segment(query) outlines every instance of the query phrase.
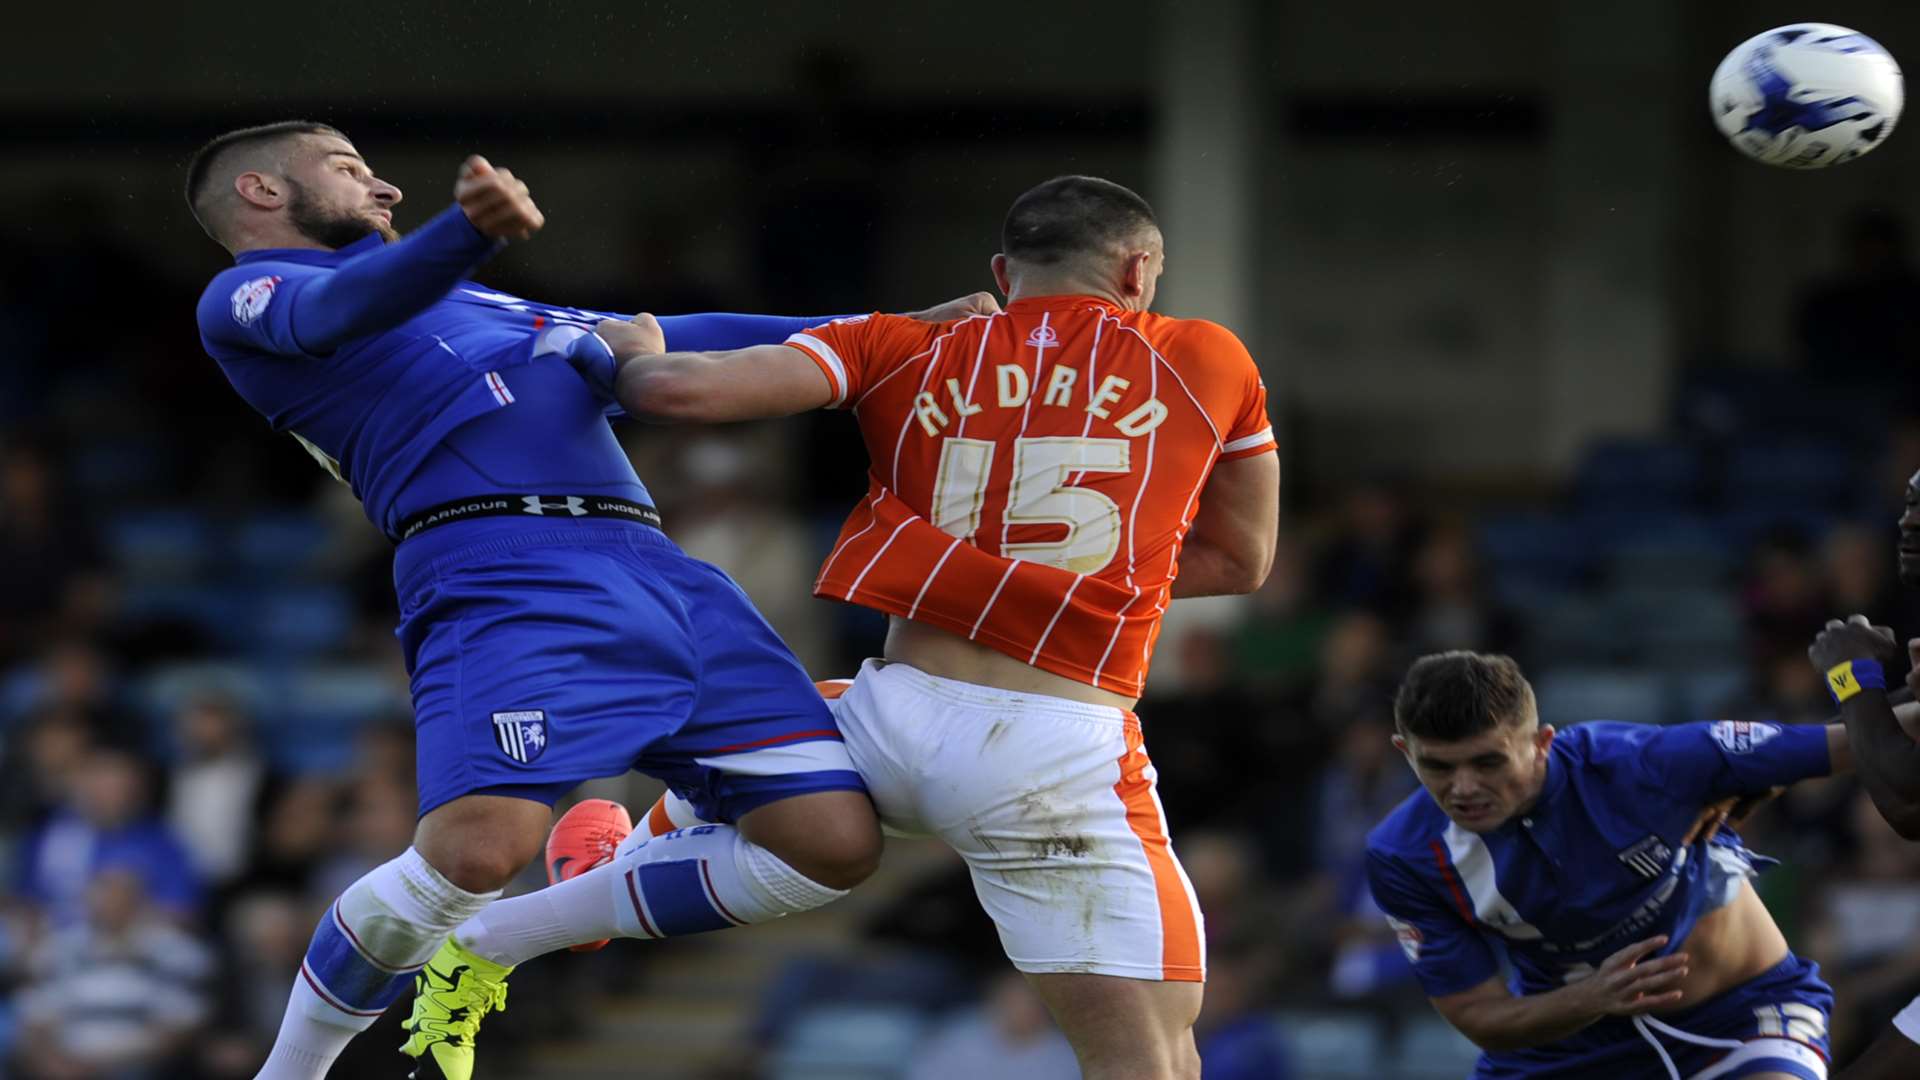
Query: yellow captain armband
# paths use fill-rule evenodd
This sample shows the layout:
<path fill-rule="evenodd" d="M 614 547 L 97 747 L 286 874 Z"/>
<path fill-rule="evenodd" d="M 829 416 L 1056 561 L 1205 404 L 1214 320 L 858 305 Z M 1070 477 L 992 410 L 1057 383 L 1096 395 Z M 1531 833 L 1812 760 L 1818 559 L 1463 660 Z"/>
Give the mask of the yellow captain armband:
<path fill-rule="evenodd" d="M 1832 667 L 1826 673 L 1826 679 L 1830 692 L 1837 703 L 1843 703 L 1867 688 L 1885 689 L 1884 674 L 1880 664 L 1870 659 L 1857 659 L 1843 662 Z"/>

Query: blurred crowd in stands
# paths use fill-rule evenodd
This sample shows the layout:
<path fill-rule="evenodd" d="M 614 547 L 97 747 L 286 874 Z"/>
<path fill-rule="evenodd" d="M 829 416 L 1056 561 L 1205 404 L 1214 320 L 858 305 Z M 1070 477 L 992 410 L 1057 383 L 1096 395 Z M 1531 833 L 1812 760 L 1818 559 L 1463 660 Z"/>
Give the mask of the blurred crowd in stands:
<path fill-rule="evenodd" d="M 0 470 L 0 1047 L 19 1075 L 73 1078 L 245 1077 L 265 1054 L 313 923 L 342 886 L 409 844 L 414 815 L 411 731 L 382 541 L 349 496 L 241 404 L 199 350 L 190 315 L 197 288 L 119 246 L 80 200 L 47 207 L 60 226 L 13 238 L 0 278 Z M 1447 647 L 1512 652 L 1532 675 L 1547 722 L 1728 718 L 1818 723 L 1832 711 L 1803 649 L 1823 618 L 1861 610 L 1907 634 L 1920 634 L 1920 600 L 1892 580 L 1894 523 L 1906 474 L 1920 465 L 1911 389 L 1920 385 L 1920 291 L 1897 227 L 1871 216 L 1855 231 L 1857 265 L 1806 294 L 1801 368 L 1715 367 L 1687 374 L 1660 436 L 1595 444 L 1559 490 L 1465 500 L 1403 476 L 1347 481 L 1322 493 L 1291 462 L 1286 535 L 1270 582 L 1254 596 L 1169 625 L 1142 713 L 1177 845 L 1206 909 L 1213 964 L 1200 1034 L 1209 1078 L 1460 1076 L 1461 1045 L 1427 1011 L 1365 888 L 1360 863 L 1365 833 L 1415 785 L 1389 743 L 1393 684 L 1412 656 Z M 914 1066 L 857 1073 L 928 1079 L 1073 1075 L 1071 1056 L 1002 956 L 957 864 L 946 864 L 867 919 L 869 948 L 795 964 L 765 991 L 759 1068 L 794 1077 L 847 1046 L 895 1046 Z M 844 674 L 878 647 L 879 619 L 808 597 L 812 571 L 864 479 L 859 448 L 842 416 L 786 424 L 625 435 L 679 543 L 732 571 L 820 677 Z M 1793 943 L 1822 964 L 1840 993 L 1834 1043 L 1844 1057 L 1920 985 L 1920 847 L 1900 842 L 1848 780 L 1804 784 L 1761 814 L 1748 831 L 1753 846 L 1785 861 L 1759 884 Z M 528 964 L 486 1041 L 504 1075 L 530 1039 L 566 1039 L 595 996 L 645 980 L 644 949 Z M 398 1016 L 388 1016 L 339 1069 L 393 1072 Z M 772 294 L 759 299 L 775 311 L 833 304 Z"/>

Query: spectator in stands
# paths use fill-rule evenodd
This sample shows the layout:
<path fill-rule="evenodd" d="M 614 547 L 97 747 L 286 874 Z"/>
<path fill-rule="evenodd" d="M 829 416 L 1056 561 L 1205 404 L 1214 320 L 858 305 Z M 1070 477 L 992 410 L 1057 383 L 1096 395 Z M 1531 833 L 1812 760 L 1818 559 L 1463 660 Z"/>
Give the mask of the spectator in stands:
<path fill-rule="evenodd" d="M 1420 531 L 1400 483 L 1384 478 L 1376 478 L 1351 486 L 1340 509 L 1335 533 L 1320 549 L 1312 578 L 1323 602 L 1335 608 L 1359 607 L 1395 621 L 1406 616 L 1414 593 L 1410 573 Z"/>
<path fill-rule="evenodd" d="M 1773 661 L 1785 655 L 1803 659 L 1807 629 L 1824 623 L 1827 609 L 1823 578 L 1807 538 L 1796 529 L 1780 527 L 1763 538 L 1753 552 L 1743 598 L 1747 636 L 1753 661 L 1760 670 L 1769 669 Z"/>
<path fill-rule="evenodd" d="M 9 681 L 5 706 L 8 720 L 42 708 L 88 710 L 108 719 L 118 696 L 117 676 L 107 656 L 92 642 L 77 636 L 56 637 L 41 650 L 31 666 Z"/>
<path fill-rule="evenodd" d="M 1389 712 L 1362 716 L 1340 733 L 1333 761 L 1325 767 L 1320 776 L 1315 832 L 1318 853 L 1316 861 L 1319 871 L 1342 878 L 1364 862 L 1366 834 L 1417 786 L 1415 779 L 1391 744 L 1393 729 Z"/>
<path fill-rule="evenodd" d="M 1284 1038 L 1272 1010 L 1274 973 L 1278 966 L 1278 953 L 1272 934 L 1251 927 L 1231 939 L 1215 939 L 1209 954 L 1206 999 L 1195 1032 L 1205 1080 L 1293 1080 L 1296 1074 Z"/>
<path fill-rule="evenodd" d="M 1216 629 L 1195 626 L 1183 633 L 1176 644 L 1184 679 L 1178 692 L 1147 700 L 1138 708 L 1144 723 L 1168 734 L 1155 744 L 1153 755 L 1160 779 L 1159 790 L 1169 817 L 1183 831 L 1245 813 L 1259 798 L 1272 771 L 1263 754 L 1249 752 L 1269 711 L 1242 683 L 1234 679 L 1228 642 Z"/>
<path fill-rule="evenodd" d="M 403 853 L 411 844 L 416 822 L 416 801 L 413 786 L 396 782 L 391 776 L 359 775 L 349 792 L 337 850 L 322 860 L 311 887 L 317 895 L 335 896 L 372 869 Z"/>
<path fill-rule="evenodd" d="M 1920 633 L 1920 610 L 1916 610 L 1914 592 L 1899 588 L 1893 574 L 1894 564 L 1887 554 L 1892 538 L 1883 532 L 1858 524 L 1842 524 L 1831 530 L 1823 542 L 1822 557 L 1826 589 L 1830 597 L 1825 610 L 1867 614 L 1875 625 L 1889 626 L 1908 634 Z"/>
<path fill-rule="evenodd" d="M 1815 904 L 1822 917 L 1811 929 L 1808 955 L 1818 960 L 1839 1004 L 1831 1018 L 1833 1045 L 1838 1061 L 1892 1017 L 1920 988 L 1920 848 L 1898 837 L 1862 792 L 1852 802 L 1854 833 L 1860 846 L 1853 857 L 1829 873 Z"/>
<path fill-rule="evenodd" d="M 6 597 L 6 612 L 0 619 L 0 668 L 7 665 L 56 633 L 92 631 L 104 613 L 102 598 L 107 579 L 101 549 L 93 529 L 80 512 L 82 501 L 56 498 L 63 485 L 50 447 L 44 442 L 22 436 L 0 445 L 0 596 Z"/>
<path fill-rule="evenodd" d="M 163 1075 L 166 1065 L 185 1051 L 189 1035 L 209 1017 L 208 984 L 215 964 L 209 949 L 173 922 L 153 913 L 145 887 L 148 867 L 109 862 L 101 866 L 86 887 L 81 921 L 55 933 L 35 952 L 35 978 L 20 1001 L 24 1036 L 23 1065 L 30 1076 L 49 1078 L 136 1080 Z"/>
<path fill-rule="evenodd" d="M 1251 596 L 1246 619 L 1233 635 L 1236 654 L 1236 680 L 1257 691 L 1295 692 L 1312 682 L 1324 639 L 1333 621 L 1332 615 L 1315 604 L 1302 547 L 1285 531 L 1278 541 L 1273 567 L 1265 584 Z"/>
<path fill-rule="evenodd" d="M 1459 649 L 1510 654 L 1519 642 L 1518 624 L 1512 614 L 1495 602 L 1482 587 L 1472 536 L 1459 522 L 1450 522 L 1428 531 L 1414 559 L 1413 572 L 1415 595 L 1407 629 L 1407 652 L 1422 654 Z"/>
<path fill-rule="evenodd" d="M 906 1080 L 979 1080 L 983 1077 L 1028 1080 L 1072 1080 L 1081 1074 L 1071 1049 L 1047 1013 L 1044 1003 L 1019 974 L 1008 970 L 993 978 L 984 1003 L 976 1009 L 966 1010 L 945 1022 L 915 1053 Z"/>
<path fill-rule="evenodd" d="M 677 476 L 689 485 L 682 498 L 673 499 L 675 541 L 693 556 L 722 566 L 755 600 L 756 606 L 810 670 L 828 672 L 833 661 L 829 629 L 830 611 L 794 583 L 811 581 L 820 559 L 803 521 L 778 499 L 778 490 L 785 480 L 778 465 L 786 457 L 778 441 L 786 433 L 764 428 L 708 432 L 683 443 L 678 458 Z"/>
<path fill-rule="evenodd" d="M 384 777 L 404 787 L 415 784 L 415 735 L 410 715 L 402 714 L 366 724 L 356 736 L 354 775 L 361 777 Z"/>
<path fill-rule="evenodd" d="M 20 828 L 39 826 L 62 804 L 70 790 L 74 774 L 93 747 L 101 725 L 95 714 L 82 707 L 50 705 L 37 709 L 7 736 L 0 757 L 0 824 Z"/>
<path fill-rule="evenodd" d="M 1855 211 L 1842 228 L 1841 265 L 1838 272 L 1807 287 L 1798 303 L 1793 324 L 1805 364 L 1824 379 L 1852 377 L 1886 386 L 1911 401 L 1915 374 L 1920 374 L 1920 272 L 1912 261 L 1907 223 L 1886 207 L 1865 207 Z"/>
<path fill-rule="evenodd" d="M 252 812 L 267 776 L 266 765 L 251 743 L 247 721 L 234 700 L 209 692 L 189 697 L 175 713 L 172 728 L 178 756 L 168 781 L 167 822 L 191 854 L 195 870 L 210 884 L 223 885 L 238 876 L 251 848 L 254 824 Z"/>
<path fill-rule="evenodd" d="M 239 1080 L 252 1077 L 268 1053 L 284 1012 L 285 971 L 299 967 L 315 917 L 300 898 L 285 892 L 263 890 L 242 895 L 229 904 L 224 922 L 224 963 L 218 993 L 221 1024 L 201 1039 L 196 1061 L 202 1075 Z"/>
<path fill-rule="evenodd" d="M 87 909 L 86 901 L 95 878 L 108 866 L 139 876 L 142 894 L 155 909 L 183 922 L 197 913 L 201 888 L 186 849 L 149 807 L 149 782 L 144 766 L 130 751 L 105 745 L 92 749 L 74 770 L 66 802 L 26 843 L 19 884 L 21 892 L 58 926 L 78 919 Z"/>
<path fill-rule="evenodd" d="M 236 887 L 239 891 L 280 890 L 306 896 L 321 862 L 331 850 L 338 824 L 339 790 L 334 781 L 326 777 L 300 774 L 264 789 L 258 815 L 260 822 L 246 872 Z"/>

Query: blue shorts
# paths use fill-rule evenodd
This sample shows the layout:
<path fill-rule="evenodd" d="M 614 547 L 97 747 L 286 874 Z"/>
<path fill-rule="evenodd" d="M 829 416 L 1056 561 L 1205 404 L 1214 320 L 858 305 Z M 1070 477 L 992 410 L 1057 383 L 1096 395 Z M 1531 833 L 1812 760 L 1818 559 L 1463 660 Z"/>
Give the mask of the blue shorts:
<path fill-rule="evenodd" d="M 410 674 L 417 736 L 419 808 L 422 815 L 462 794 L 518 795 L 550 804 L 584 781 L 638 770 L 670 784 L 708 821 L 730 822 L 754 808 L 790 796 L 825 790 L 865 790 L 827 708 L 802 667 L 736 584 L 717 568 L 689 557 L 657 529 L 618 521 L 540 529 L 511 521 L 462 523 L 402 543 L 394 563 L 401 618 L 398 630 Z"/>
<path fill-rule="evenodd" d="M 1692 1009 L 1655 1016 L 1602 1021 L 1561 1042 L 1526 1050 L 1483 1054 L 1473 1076 L 1478 1080 L 1527 1080 L 1640 1077 L 1681 1080 L 1732 1080 L 1765 1072 L 1778 1072 L 1808 1080 L 1826 1080 L 1829 1060 L 1828 1020 L 1833 1004 L 1832 990 L 1819 978 L 1818 965 L 1790 954 L 1784 961 L 1755 978 Z"/>

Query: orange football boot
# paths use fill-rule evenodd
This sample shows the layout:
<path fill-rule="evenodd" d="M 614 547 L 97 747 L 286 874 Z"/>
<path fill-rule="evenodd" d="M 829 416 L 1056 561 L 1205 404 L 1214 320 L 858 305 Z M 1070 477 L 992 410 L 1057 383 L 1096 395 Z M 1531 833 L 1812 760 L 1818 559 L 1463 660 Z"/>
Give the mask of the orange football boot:
<path fill-rule="evenodd" d="M 549 883 L 554 884 L 576 877 L 611 860 L 619 843 L 633 831 L 633 824 L 628 810 L 619 803 L 603 799 L 585 799 L 567 810 L 555 824 L 546 843 L 545 864 Z M 609 943 L 609 938 L 571 946 L 571 952 L 595 952 Z"/>

